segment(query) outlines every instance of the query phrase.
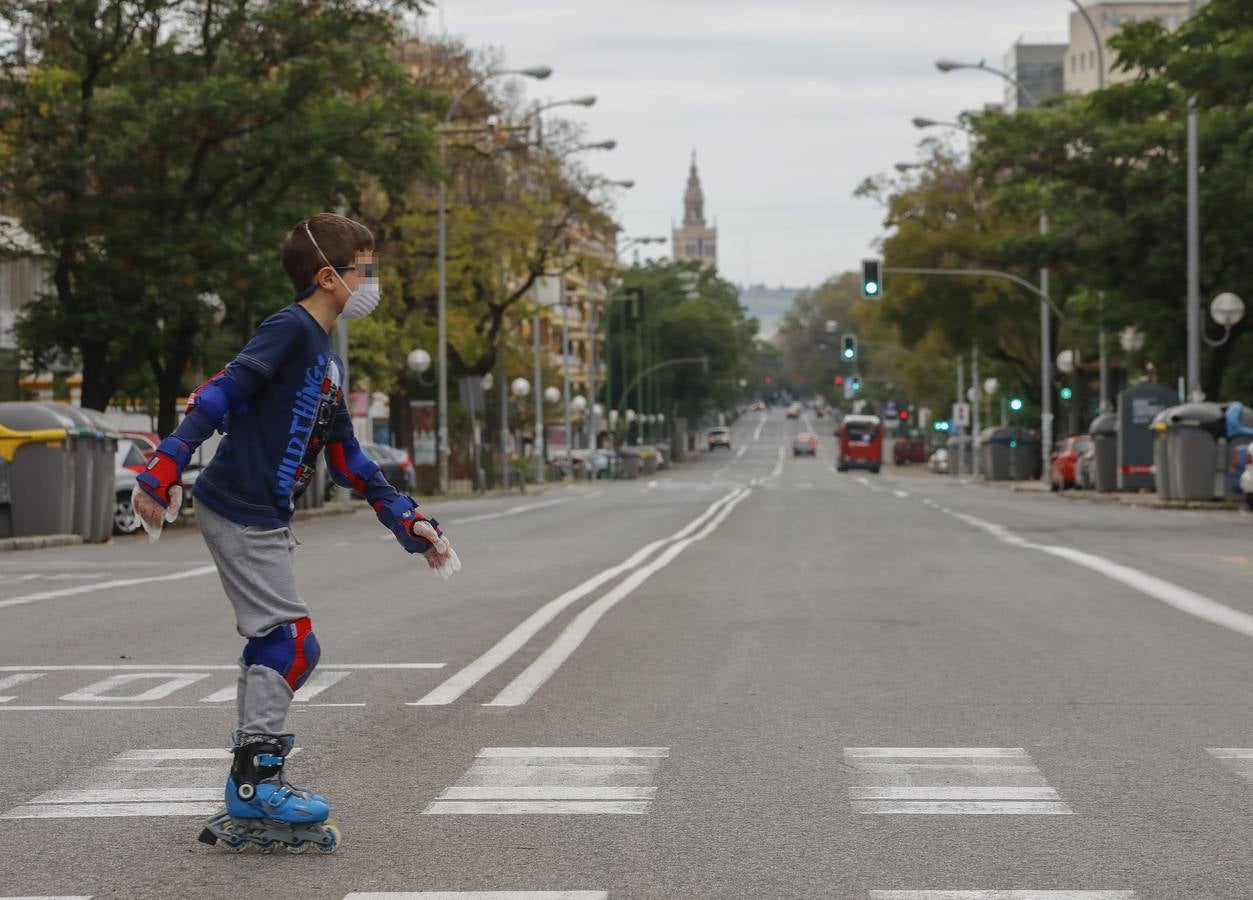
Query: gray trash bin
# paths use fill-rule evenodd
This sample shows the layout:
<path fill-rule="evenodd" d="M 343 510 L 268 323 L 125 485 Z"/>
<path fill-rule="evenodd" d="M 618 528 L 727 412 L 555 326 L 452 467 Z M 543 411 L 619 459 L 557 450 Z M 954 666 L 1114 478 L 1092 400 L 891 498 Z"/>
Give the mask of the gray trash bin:
<path fill-rule="evenodd" d="M 1155 415 L 1150 425 L 1150 429 L 1154 436 L 1153 449 L 1153 464 L 1154 486 L 1160 499 L 1169 500 L 1178 498 L 1178 488 L 1173 484 L 1172 471 L 1169 460 L 1169 433 L 1172 427 L 1169 414 L 1173 407 L 1168 407 Z"/>
<path fill-rule="evenodd" d="M 109 541 L 113 532 L 116 455 L 120 436 L 115 426 L 99 411 L 84 408 L 80 410 L 94 426 L 96 433 L 96 473 L 93 482 L 92 536 L 84 539 L 96 542 Z"/>
<path fill-rule="evenodd" d="M 645 445 L 641 448 L 640 457 L 642 470 L 643 474 L 654 474 L 658 470 L 660 462 L 659 456 L 655 448 L 650 445 Z"/>
<path fill-rule="evenodd" d="M 1040 478 L 1041 454 L 1040 438 L 1037 434 L 1020 430 L 1010 442 L 1010 479 L 1017 481 L 1028 481 Z"/>
<path fill-rule="evenodd" d="M 640 465 L 640 458 L 638 450 L 633 446 L 623 446 L 618 451 L 617 455 L 620 462 L 619 477 L 625 479 L 636 479 L 639 473 Z"/>
<path fill-rule="evenodd" d="M 993 427 L 982 430 L 979 439 L 981 453 L 982 472 L 988 480 L 999 481 L 1009 480 L 1011 476 L 1011 446 L 1020 434 L 1020 429 L 1009 427 Z"/>
<path fill-rule="evenodd" d="M 957 476 L 960 472 L 960 461 L 959 438 L 956 436 L 950 436 L 945 443 L 945 447 L 948 453 L 948 461 L 947 474 Z"/>
<path fill-rule="evenodd" d="M 36 403 L 3 401 L 0 405 L 0 457 L 7 460 L 8 503 L 0 502 L 0 537 L 73 533 L 74 515 L 75 459 L 77 435 L 71 436 L 66 427 L 74 427 L 70 419 Z"/>
<path fill-rule="evenodd" d="M 1090 425 L 1089 432 L 1093 441 L 1095 489 L 1099 492 L 1116 492 L 1118 487 L 1118 417 L 1111 412 L 1096 417 Z"/>
<path fill-rule="evenodd" d="M 1223 474 L 1227 469 L 1225 408 L 1216 403 L 1191 403 L 1173 407 L 1166 411 L 1171 426 L 1167 433 L 1171 485 L 1176 493 L 1175 500 L 1211 500 L 1225 496 Z"/>
<path fill-rule="evenodd" d="M 85 542 L 104 542 L 110 538 L 113 507 L 113 485 L 115 469 L 116 433 L 112 449 L 107 449 L 104 435 L 95 419 L 86 411 L 68 404 L 41 401 L 40 405 L 73 423 L 67 426 L 74 436 L 75 474 L 74 507 L 72 533 L 80 535 Z M 109 511 L 109 531 L 100 534 L 99 510 L 102 502 Z M 105 485 L 105 496 L 101 497 L 101 484 Z"/>

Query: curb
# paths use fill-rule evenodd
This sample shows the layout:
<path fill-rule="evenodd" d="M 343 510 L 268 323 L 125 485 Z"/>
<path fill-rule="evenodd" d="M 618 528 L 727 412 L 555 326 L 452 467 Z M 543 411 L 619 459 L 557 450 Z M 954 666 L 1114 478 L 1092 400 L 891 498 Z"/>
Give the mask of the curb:
<path fill-rule="evenodd" d="M 1098 494 L 1094 492 L 1076 491 L 1058 492 L 1058 496 L 1068 500 L 1107 504 L 1133 508 L 1163 509 L 1170 510 L 1192 510 L 1226 512 L 1239 512 L 1245 504 L 1235 501 L 1205 501 L 1163 500 L 1159 498 L 1139 500 L 1137 494 Z"/>
<path fill-rule="evenodd" d="M 80 535 L 54 534 L 52 535 L 41 535 L 6 538 L 0 539 L 0 552 L 7 552 L 79 545 L 85 543 Z"/>

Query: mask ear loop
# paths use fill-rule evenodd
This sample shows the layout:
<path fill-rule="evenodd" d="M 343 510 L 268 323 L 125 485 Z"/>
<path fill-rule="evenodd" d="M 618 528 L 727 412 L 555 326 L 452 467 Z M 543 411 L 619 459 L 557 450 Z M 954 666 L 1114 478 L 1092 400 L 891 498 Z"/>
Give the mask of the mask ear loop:
<path fill-rule="evenodd" d="M 303 223 L 303 227 L 311 242 L 327 266 L 332 269 L 334 275 L 341 284 L 351 295 L 352 291 L 340 275 L 336 268 L 321 249 L 315 238 L 314 238 L 307 222 Z M 316 283 L 311 287 L 310 294 L 316 289 Z"/>

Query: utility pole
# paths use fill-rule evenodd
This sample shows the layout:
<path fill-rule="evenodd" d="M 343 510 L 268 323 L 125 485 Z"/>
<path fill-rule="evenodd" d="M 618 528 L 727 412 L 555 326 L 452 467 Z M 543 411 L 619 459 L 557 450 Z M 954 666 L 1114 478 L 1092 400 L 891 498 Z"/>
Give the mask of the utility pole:
<path fill-rule="evenodd" d="M 1189 399 L 1200 400 L 1200 298 L 1198 147 L 1196 95 L 1189 96 L 1187 110 L 1187 171 L 1186 175 L 1187 203 L 1187 388 Z M 1197 0 L 1189 0 L 1189 19 L 1196 14 Z"/>
<path fill-rule="evenodd" d="M 980 409 L 982 404 L 982 388 L 979 371 L 979 353 L 977 345 L 972 345 L 971 372 L 971 388 L 974 394 L 972 404 L 972 432 L 971 436 L 972 446 L 972 475 L 980 476 L 981 467 L 979 450 L 977 442 L 981 431 Z"/>
<path fill-rule="evenodd" d="M 540 304 L 537 303 L 533 320 L 532 335 L 534 363 L 534 436 L 533 443 L 534 465 L 534 479 L 537 484 L 542 483 L 544 479 L 544 439 L 543 416 L 543 395 L 540 332 L 541 324 Z"/>
<path fill-rule="evenodd" d="M 1050 477 L 1050 466 L 1053 438 L 1053 421 L 1051 375 L 1052 360 L 1051 339 L 1051 324 L 1049 304 L 1049 269 L 1043 266 L 1040 271 L 1040 289 L 1041 293 L 1040 312 L 1041 334 L 1041 433 L 1042 479 L 1047 482 Z M 1048 233 L 1048 220 L 1046 215 L 1040 214 L 1040 232 L 1043 236 Z"/>

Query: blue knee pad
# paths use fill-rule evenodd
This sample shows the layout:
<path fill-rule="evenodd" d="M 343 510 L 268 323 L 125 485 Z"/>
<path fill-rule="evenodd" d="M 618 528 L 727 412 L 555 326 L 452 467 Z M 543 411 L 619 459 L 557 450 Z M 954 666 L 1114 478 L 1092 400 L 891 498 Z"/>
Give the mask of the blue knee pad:
<path fill-rule="evenodd" d="M 250 638 L 245 646 L 243 660 L 247 666 L 259 665 L 273 669 L 283 676 L 290 688 L 294 691 L 301 687 L 315 668 L 320 658 L 320 646 L 312 631 L 310 618 L 304 617 L 293 622 L 278 626 L 263 636 Z"/>

